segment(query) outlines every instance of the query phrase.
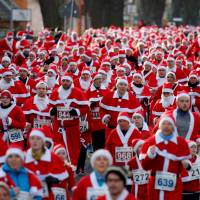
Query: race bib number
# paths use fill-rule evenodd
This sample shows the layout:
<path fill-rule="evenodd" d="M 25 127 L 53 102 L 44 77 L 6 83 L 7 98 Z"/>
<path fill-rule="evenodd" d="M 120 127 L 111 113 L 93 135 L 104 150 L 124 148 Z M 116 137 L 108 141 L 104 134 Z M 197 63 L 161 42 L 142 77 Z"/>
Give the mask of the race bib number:
<path fill-rule="evenodd" d="M 92 116 L 93 119 L 98 120 L 96 119 L 101 119 L 100 116 L 100 111 L 99 113 L 100 109 L 101 108 L 97 107 L 91 110 Z"/>
<path fill-rule="evenodd" d="M 42 191 L 44 199 L 45 197 L 49 197 L 48 187 L 47 186 L 46 182 L 42 181 Z"/>
<path fill-rule="evenodd" d="M 62 107 L 58 107 L 57 110 L 57 116 L 58 120 L 72 120 L 73 119 L 69 112 L 70 111 L 69 108 Z"/>
<path fill-rule="evenodd" d="M 40 128 L 44 126 L 45 125 L 49 126 L 51 124 L 51 120 L 43 119 L 34 119 L 33 127 L 36 128 Z"/>
<path fill-rule="evenodd" d="M 91 68 L 91 72 L 94 73 L 96 72 L 96 67 L 92 66 Z"/>
<path fill-rule="evenodd" d="M 190 180 L 193 180 L 200 179 L 200 165 L 196 164 L 193 164 L 191 170 L 189 172 Z"/>
<path fill-rule="evenodd" d="M 176 183 L 176 174 L 168 172 L 158 172 L 156 173 L 155 182 L 155 189 L 167 191 L 173 191 L 175 189 Z"/>
<path fill-rule="evenodd" d="M 108 190 L 104 188 L 105 189 L 97 188 L 88 188 L 87 191 L 87 200 L 95 200 L 102 196 L 106 196 L 106 200 L 108 196 Z"/>
<path fill-rule="evenodd" d="M 150 172 L 148 171 L 137 169 L 139 170 L 134 170 L 132 171 L 133 175 L 133 179 L 135 184 L 141 185 L 146 184 L 148 183 L 149 175 L 150 177 Z"/>
<path fill-rule="evenodd" d="M 33 200 L 32 195 L 31 197 L 30 193 L 21 191 L 20 192 L 17 196 L 17 200 Z"/>
<path fill-rule="evenodd" d="M 54 196 L 54 200 L 67 200 L 66 194 L 66 190 L 62 188 L 54 187 L 51 188 Z"/>
<path fill-rule="evenodd" d="M 128 162 L 133 156 L 133 152 L 132 147 L 116 147 L 115 150 L 115 161 L 118 162 Z"/>
<path fill-rule="evenodd" d="M 8 131 L 9 137 L 9 141 L 13 143 L 16 142 L 23 141 L 24 140 L 22 131 L 19 129 L 11 129 Z"/>

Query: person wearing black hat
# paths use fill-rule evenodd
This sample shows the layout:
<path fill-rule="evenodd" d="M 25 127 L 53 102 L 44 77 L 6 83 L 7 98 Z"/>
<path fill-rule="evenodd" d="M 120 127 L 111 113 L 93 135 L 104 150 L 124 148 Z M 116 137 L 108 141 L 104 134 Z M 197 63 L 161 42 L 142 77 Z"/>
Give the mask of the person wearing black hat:
<path fill-rule="evenodd" d="M 98 199 L 99 200 L 135 200 L 134 196 L 127 191 L 126 186 L 126 177 L 127 179 L 126 173 L 122 168 L 113 166 L 113 167 L 108 168 L 108 169 L 105 176 L 106 183 L 108 188 L 109 192 L 107 196 L 103 196 Z"/>

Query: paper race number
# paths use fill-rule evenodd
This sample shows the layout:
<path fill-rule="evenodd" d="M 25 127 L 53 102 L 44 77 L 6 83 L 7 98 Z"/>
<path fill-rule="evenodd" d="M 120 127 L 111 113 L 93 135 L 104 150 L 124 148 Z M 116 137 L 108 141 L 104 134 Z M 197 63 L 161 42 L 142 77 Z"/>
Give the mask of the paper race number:
<path fill-rule="evenodd" d="M 21 130 L 19 129 L 11 129 L 8 131 L 9 137 L 9 141 L 13 143 L 16 142 L 23 141 L 23 134 Z"/>
<path fill-rule="evenodd" d="M 132 173 L 133 173 L 133 177 L 134 183 L 140 185 L 147 184 L 148 182 L 149 177 L 150 173 L 151 172 L 140 169 L 136 169 L 138 170 L 133 170 Z"/>
<path fill-rule="evenodd" d="M 132 147 L 116 147 L 115 150 L 115 161 L 118 162 L 128 162 L 133 156 L 133 152 Z"/>
<path fill-rule="evenodd" d="M 156 172 L 155 183 L 155 189 L 167 191 L 173 191 L 175 189 L 176 183 L 176 178 L 177 180 L 176 174 L 168 172 Z"/>

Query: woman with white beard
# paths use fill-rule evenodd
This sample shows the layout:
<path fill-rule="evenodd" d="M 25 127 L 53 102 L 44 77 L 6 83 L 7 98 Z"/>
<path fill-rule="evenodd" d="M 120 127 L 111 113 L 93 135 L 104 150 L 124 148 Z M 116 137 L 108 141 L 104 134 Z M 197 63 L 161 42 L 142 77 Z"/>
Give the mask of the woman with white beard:
<path fill-rule="evenodd" d="M 176 103 L 172 87 L 174 86 L 170 83 L 164 83 L 162 90 L 161 99 L 157 100 L 157 101 L 153 107 L 152 112 L 154 119 L 154 124 L 160 116 L 165 112 L 176 107 Z"/>

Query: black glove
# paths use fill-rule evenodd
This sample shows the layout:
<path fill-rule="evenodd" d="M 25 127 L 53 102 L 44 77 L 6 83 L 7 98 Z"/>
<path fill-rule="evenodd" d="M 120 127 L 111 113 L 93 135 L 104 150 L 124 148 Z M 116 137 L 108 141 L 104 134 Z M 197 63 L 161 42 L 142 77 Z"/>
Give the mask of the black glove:
<path fill-rule="evenodd" d="M 53 184 L 58 184 L 59 182 L 60 181 L 56 178 L 52 176 L 47 176 L 45 179 L 46 184 L 47 182 L 48 190 L 50 191 Z"/>
<path fill-rule="evenodd" d="M 77 109 L 72 108 L 69 112 L 70 115 L 75 117 L 79 115 L 78 114 L 76 110 Z"/>
<path fill-rule="evenodd" d="M 54 107 L 50 110 L 50 115 L 53 116 L 55 116 L 57 113 L 57 109 L 58 108 Z"/>

